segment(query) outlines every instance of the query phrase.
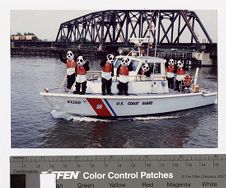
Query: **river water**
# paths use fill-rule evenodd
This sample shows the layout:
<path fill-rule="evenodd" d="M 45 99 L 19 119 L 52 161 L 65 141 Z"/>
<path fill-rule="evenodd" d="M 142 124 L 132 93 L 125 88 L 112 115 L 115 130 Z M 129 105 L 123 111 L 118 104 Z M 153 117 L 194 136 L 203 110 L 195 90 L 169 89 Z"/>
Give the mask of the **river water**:
<path fill-rule="evenodd" d="M 14 148 L 35 148 L 39 147 L 44 148 L 212 148 L 218 146 L 217 104 L 200 108 L 179 112 L 170 113 L 157 116 L 140 117 L 112 120 L 104 120 L 93 118 L 73 116 L 60 116 L 55 113 L 51 107 L 39 94 L 45 87 L 51 88 L 58 87 L 64 78 L 65 72 L 65 66 L 58 58 L 35 57 L 11 57 L 11 146 Z M 216 69 L 207 67 L 202 67 L 199 76 L 199 83 L 204 87 L 209 88 L 214 91 L 217 91 L 217 74 Z M 91 69 L 97 69 L 98 61 L 93 61 L 91 64 Z M 194 69 L 190 71 L 194 74 Z"/>

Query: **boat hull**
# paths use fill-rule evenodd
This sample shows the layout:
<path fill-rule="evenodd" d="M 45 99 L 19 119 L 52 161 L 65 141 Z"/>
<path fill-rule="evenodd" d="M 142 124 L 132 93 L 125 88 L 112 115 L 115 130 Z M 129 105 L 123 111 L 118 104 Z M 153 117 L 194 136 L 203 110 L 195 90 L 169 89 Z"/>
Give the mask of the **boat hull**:
<path fill-rule="evenodd" d="M 217 95 L 217 93 L 201 93 L 175 94 L 151 95 L 135 96 L 137 95 L 124 96 L 120 96 L 116 95 L 112 96 L 92 95 L 79 95 L 59 93 L 51 93 L 41 92 L 41 94 L 55 110 L 81 116 L 112 117 L 144 116 L 149 115 L 165 113 L 184 110 L 210 105 L 215 103 Z"/>

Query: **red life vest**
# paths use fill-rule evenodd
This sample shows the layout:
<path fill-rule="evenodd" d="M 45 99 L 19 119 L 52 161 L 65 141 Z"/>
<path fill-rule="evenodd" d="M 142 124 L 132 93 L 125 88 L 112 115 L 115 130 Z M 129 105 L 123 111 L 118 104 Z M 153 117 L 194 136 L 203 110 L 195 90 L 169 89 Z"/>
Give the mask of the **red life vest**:
<path fill-rule="evenodd" d="M 119 70 L 119 75 L 124 75 L 128 76 L 129 74 L 129 68 L 126 66 L 121 66 Z"/>
<path fill-rule="evenodd" d="M 174 67 L 168 66 L 166 70 L 168 72 L 173 72 L 174 71 Z"/>
<path fill-rule="evenodd" d="M 77 66 L 77 74 L 82 75 L 86 75 L 87 72 L 85 68 L 83 67 L 85 66 Z"/>
<path fill-rule="evenodd" d="M 73 60 L 67 60 L 67 68 L 75 68 L 76 66 L 76 62 Z"/>
<path fill-rule="evenodd" d="M 178 75 L 184 75 L 185 73 L 186 72 L 182 69 L 178 69 L 177 72 Z"/>
<path fill-rule="evenodd" d="M 112 72 L 112 64 L 106 63 L 102 68 L 103 72 Z"/>

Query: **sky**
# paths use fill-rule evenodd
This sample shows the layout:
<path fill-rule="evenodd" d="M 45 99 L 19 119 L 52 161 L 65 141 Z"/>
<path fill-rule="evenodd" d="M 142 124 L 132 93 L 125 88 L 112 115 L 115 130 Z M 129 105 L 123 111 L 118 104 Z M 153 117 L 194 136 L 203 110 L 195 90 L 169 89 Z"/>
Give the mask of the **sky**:
<path fill-rule="evenodd" d="M 40 39 L 55 40 L 57 35 L 58 30 L 61 23 L 78 17 L 94 11 L 88 10 L 10 10 L 10 34 L 15 34 L 18 32 L 22 33 L 27 32 L 31 32 L 36 34 Z M 213 41 L 216 42 L 217 40 L 217 10 L 196 10 L 196 12 Z"/>
<path fill-rule="evenodd" d="M 83 11 L 77 10 L 45 10 L 11 10 L 10 13 L 10 34 L 15 34 L 18 32 L 22 33 L 26 32 L 30 32 L 34 33 L 41 39 L 55 40 L 59 27 L 61 23 L 75 18 L 91 12 L 92 11 L 84 10 Z"/>

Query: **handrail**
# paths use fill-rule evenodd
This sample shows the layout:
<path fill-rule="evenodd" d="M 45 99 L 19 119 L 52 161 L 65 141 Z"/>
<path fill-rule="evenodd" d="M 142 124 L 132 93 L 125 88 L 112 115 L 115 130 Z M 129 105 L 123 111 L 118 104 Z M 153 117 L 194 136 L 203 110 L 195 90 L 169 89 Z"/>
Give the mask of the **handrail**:
<path fill-rule="evenodd" d="M 87 71 L 87 73 L 101 73 L 103 71 Z"/>
<path fill-rule="evenodd" d="M 138 81 L 151 81 L 149 80 L 157 81 L 166 80 L 166 76 L 164 75 L 159 75 L 155 74 L 153 78 L 151 77 L 152 76 L 148 77 L 144 75 L 140 75 L 139 74 L 135 75 L 129 75 L 130 78 L 135 78 L 137 82 Z M 87 71 L 88 74 L 92 76 L 92 78 L 88 80 L 95 82 L 93 81 L 98 79 L 95 78 L 95 75 L 99 77 L 101 76 L 101 72 L 103 71 Z M 58 89 L 61 90 L 62 90 L 62 88 L 64 84 L 67 77 L 67 74 L 65 74 L 65 76 Z M 117 76 L 113 76 L 116 78 L 115 80 L 117 81 Z M 57 89 L 56 87 L 55 89 Z"/>
<path fill-rule="evenodd" d="M 66 73 L 65 76 L 59 88 L 59 90 L 62 90 L 62 88 L 66 79 L 67 75 Z"/>

